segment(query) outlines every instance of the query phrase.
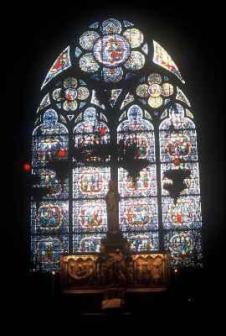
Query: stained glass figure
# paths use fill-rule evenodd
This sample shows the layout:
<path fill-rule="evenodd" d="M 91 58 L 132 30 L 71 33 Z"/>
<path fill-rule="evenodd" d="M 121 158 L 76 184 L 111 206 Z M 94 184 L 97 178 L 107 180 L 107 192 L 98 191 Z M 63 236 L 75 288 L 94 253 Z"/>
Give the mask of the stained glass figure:
<path fill-rule="evenodd" d="M 93 200 L 87 201 L 83 200 L 85 201 L 78 201 L 74 202 L 74 211 L 73 215 L 74 225 L 74 229 L 78 232 L 93 232 L 91 231 L 97 232 L 106 231 L 107 229 L 107 221 L 106 202 L 103 200 Z"/>
<path fill-rule="evenodd" d="M 58 122 L 58 117 L 56 112 L 52 109 L 48 109 L 43 115 L 43 123 L 35 128 L 33 132 L 33 167 L 45 167 L 46 163 L 58 155 L 59 152 L 62 151 L 67 155 L 68 141 L 68 131 L 66 127 L 62 124 Z"/>
<path fill-rule="evenodd" d="M 201 227 L 201 213 L 200 196 L 191 196 L 185 197 L 180 196 L 175 204 L 171 198 L 167 197 L 163 197 L 162 208 L 163 224 L 165 229 L 193 229 Z"/>

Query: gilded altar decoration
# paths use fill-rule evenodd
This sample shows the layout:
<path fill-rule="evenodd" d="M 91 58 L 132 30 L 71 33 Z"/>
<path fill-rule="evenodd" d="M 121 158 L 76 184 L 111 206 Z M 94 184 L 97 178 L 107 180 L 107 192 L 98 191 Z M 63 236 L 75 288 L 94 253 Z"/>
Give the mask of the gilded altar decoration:
<path fill-rule="evenodd" d="M 84 255 L 80 255 L 66 256 L 61 259 L 61 270 L 64 275 L 67 275 L 67 280 L 68 278 L 69 282 L 75 281 L 79 282 L 81 279 L 83 283 L 86 283 L 90 278 L 94 278 L 96 273 L 96 264 L 97 256 L 96 256 L 89 254 Z"/>
<path fill-rule="evenodd" d="M 166 289 L 169 277 L 168 270 L 168 255 L 160 253 L 126 253 L 119 249 L 114 251 L 101 253 L 99 254 L 78 254 L 61 257 L 61 280 L 66 290 L 75 290 L 90 288 L 98 290 L 106 288 L 127 288 L 129 291 L 137 288 L 143 288 L 147 290 L 156 289 Z"/>
<path fill-rule="evenodd" d="M 162 254 L 140 254 L 138 255 L 134 255 L 132 256 L 134 271 L 134 282 L 137 284 L 153 286 L 163 284 L 165 284 L 167 280 L 168 276 L 167 260 L 167 256 Z"/>

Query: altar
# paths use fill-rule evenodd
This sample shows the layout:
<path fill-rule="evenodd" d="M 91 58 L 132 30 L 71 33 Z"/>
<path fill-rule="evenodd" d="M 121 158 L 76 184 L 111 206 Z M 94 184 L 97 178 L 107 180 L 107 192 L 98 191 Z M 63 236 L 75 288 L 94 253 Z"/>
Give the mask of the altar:
<path fill-rule="evenodd" d="M 125 254 L 120 250 L 114 250 L 116 251 L 101 254 L 93 253 L 70 255 L 61 257 L 61 266 L 60 277 L 63 290 L 66 293 L 73 293 L 75 294 L 104 292 L 110 288 L 122 288 L 125 292 L 154 291 L 162 291 L 167 289 L 169 280 L 168 256 L 164 253 L 135 253 Z"/>

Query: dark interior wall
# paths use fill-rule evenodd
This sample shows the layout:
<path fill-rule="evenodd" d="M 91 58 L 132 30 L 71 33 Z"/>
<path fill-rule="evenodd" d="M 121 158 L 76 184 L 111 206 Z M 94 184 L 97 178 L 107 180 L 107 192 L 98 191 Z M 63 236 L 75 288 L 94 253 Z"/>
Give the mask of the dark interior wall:
<path fill-rule="evenodd" d="M 56 57 L 78 31 L 83 31 L 89 23 L 110 16 L 121 17 L 135 22 L 144 32 L 149 31 L 154 39 L 160 42 L 173 56 L 187 84 L 185 91 L 191 101 L 198 128 L 201 181 L 202 206 L 204 222 L 204 242 L 206 261 L 211 280 L 221 281 L 220 271 L 223 258 L 225 205 L 224 200 L 225 164 L 224 136 L 225 114 L 223 110 L 224 98 L 224 54 L 221 48 L 224 42 L 223 35 L 223 15 L 220 7 L 207 6 L 204 10 L 193 6 L 175 6 L 169 5 L 160 7 L 149 5 L 117 4 L 106 7 L 100 4 L 89 4 L 79 5 L 74 3 L 71 7 L 69 3 L 64 11 L 64 4 L 52 7 L 44 5 L 14 8 L 13 12 L 9 9 L 5 9 L 10 16 L 10 23 L 3 25 L 2 31 L 6 33 L 4 37 L 4 50 L 1 71 L 3 71 L 4 119 L 2 132 L 6 151 L 4 155 L 5 168 L 9 174 L 9 184 L 3 192 L 7 192 L 5 212 L 8 220 L 2 220 L 2 228 L 6 231 L 4 251 L 12 258 L 14 262 L 10 269 L 14 274 L 23 274 L 28 264 L 28 230 L 29 223 L 25 218 L 29 213 L 26 190 L 24 186 L 24 179 L 21 169 L 22 162 L 30 159 L 30 138 L 34 115 L 40 98 L 39 89 L 47 71 Z M 212 276 L 212 270 L 216 272 L 217 276 Z"/>

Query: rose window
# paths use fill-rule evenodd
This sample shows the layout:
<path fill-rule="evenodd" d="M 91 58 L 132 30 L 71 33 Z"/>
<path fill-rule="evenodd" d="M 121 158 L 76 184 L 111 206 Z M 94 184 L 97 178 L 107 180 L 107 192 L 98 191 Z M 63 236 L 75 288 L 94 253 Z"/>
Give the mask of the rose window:
<path fill-rule="evenodd" d="M 79 44 L 82 49 L 78 48 L 76 49 L 76 53 L 80 56 L 79 65 L 82 71 L 89 73 L 96 73 L 98 77 L 103 77 L 106 82 L 119 82 L 127 72 L 140 70 L 144 67 L 145 61 L 145 54 L 147 54 L 147 48 L 145 48 L 144 39 L 142 32 L 135 28 L 129 28 L 116 19 L 107 19 L 95 30 L 91 30 L 87 31 L 80 36 Z"/>

